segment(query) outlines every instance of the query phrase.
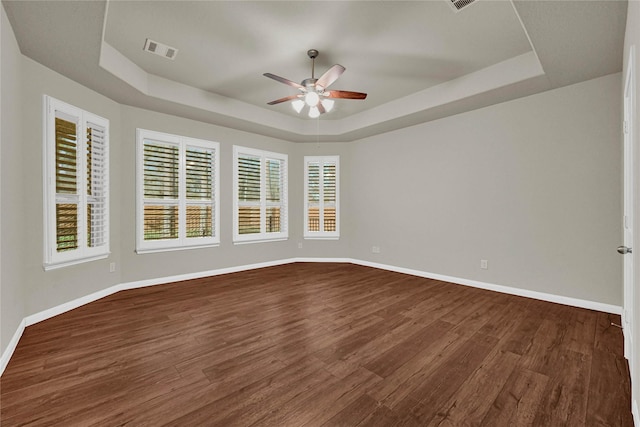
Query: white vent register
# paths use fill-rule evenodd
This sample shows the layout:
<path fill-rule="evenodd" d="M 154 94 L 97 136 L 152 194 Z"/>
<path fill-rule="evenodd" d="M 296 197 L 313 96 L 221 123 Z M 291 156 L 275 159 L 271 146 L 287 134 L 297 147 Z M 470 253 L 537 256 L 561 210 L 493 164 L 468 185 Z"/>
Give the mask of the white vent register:
<path fill-rule="evenodd" d="M 172 47 L 155 41 L 147 38 L 144 45 L 143 50 L 166 58 L 172 60 L 174 60 L 178 52 L 178 49 Z"/>
<path fill-rule="evenodd" d="M 451 6 L 455 12 L 458 12 L 464 8 L 472 4 L 478 0 L 446 0 Z"/>

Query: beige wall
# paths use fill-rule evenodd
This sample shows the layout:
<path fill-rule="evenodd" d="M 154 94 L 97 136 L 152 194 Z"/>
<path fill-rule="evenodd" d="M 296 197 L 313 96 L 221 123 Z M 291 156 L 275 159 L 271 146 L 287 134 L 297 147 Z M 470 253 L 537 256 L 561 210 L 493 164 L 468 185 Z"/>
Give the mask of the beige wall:
<path fill-rule="evenodd" d="M 355 142 L 348 167 L 351 199 L 351 257 L 455 277 L 617 305 L 621 304 L 621 259 L 614 251 L 620 240 L 621 228 L 619 221 L 621 214 L 620 73 Z M 480 259 L 488 260 L 488 270 L 480 269 Z M 381 254 L 370 253 L 373 245 L 381 247 Z"/>
<path fill-rule="evenodd" d="M 23 56 L 21 65 L 22 85 L 22 145 L 24 154 L 28 153 L 33 165 L 22 164 L 23 176 L 23 191 L 30 196 L 23 198 L 22 220 L 28 225 L 23 241 L 24 256 L 21 263 L 24 276 L 23 286 L 26 298 L 25 308 L 26 314 L 30 315 L 106 288 L 120 282 L 119 274 L 109 273 L 109 262 L 119 257 L 119 248 L 122 234 L 119 222 L 118 213 L 121 208 L 118 196 L 123 182 L 119 170 L 118 160 L 121 156 L 121 109 L 120 105 L 58 74 Z M 43 266 L 43 142 L 43 98 L 45 94 L 103 117 L 109 120 L 111 136 L 110 147 L 111 198 L 110 246 L 112 254 L 110 258 L 44 272 Z"/>
<path fill-rule="evenodd" d="M 295 144 L 292 149 L 290 171 L 298 177 L 296 181 L 290 183 L 290 198 L 295 206 L 295 214 L 291 219 L 291 226 L 295 231 L 292 257 L 323 258 L 347 258 L 351 256 L 350 245 L 352 230 L 350 224 L 351 213 L 350 174 L 345 172 L 349 170 L 351 145 L 343 143 L 310 143 L 306 144 Z M 304 156 L 328 156 L 331 155 L 340 155 L 339 187 L 340 195 L 339 205 L 340 215 L 340 240 L 316 240 L 303 238 L 304 207 Z M 298 248 L 298 244 L 302 244 L 302 248 Z"/>
<path fill-rule="evenodd" d="M 635 91 L 636 104 L 640 101 L 640 2 L 634 1 L 629 1 L 628 6 L 624 53 L 624 63 L 623 70 L 627 69 L 630 56 L 629 52 L 633 45 L 635 51 L 635 65 L 636 69 L 635 80 Z M 632 342 L 634 342 L 635 352 L 634 356 L 636 371 L 632 377 L 632 400 L 637 411 L 640 404 L 640 356 L 637 352 L 640 348 L 640 293 L 638 285 L 640 274 L 640 256 L 634 256 L 635 293 L 633 303 L 634 323 L 632 328 L 633 332 Z M 639 176 L 640 170 L 640 150 L 636 149 L 640 144 L 640 119 L 638 115 L 640 111 L 640 105 L 636 105 L 635 117 L 632 127 L 635 131 L 633 145 L 635 150 L 634 157 L 634 165 L 635 177 Z M 640 228 L 640 197 L 634 196 L 634 233 L 637 237 Z M 626 76 L 624 76 L 620 89 L 621 98 L 623 93 Z M 636 412 L 636 423 L 640 423 L 640 413 Z M 638 240 L 636 236 L 634 245 L 638 246 Z M 636 186 L 636 195 L 638 190 Z M 633 181 L 637 182 L 637 178 Z"/>
<path fill-rule="evenodd" d="M 24 280 L 21 267 L 24 251 L 21 243 L 23 234 L 27 226 L 23 214 L 23 201 L 25 197 L 22 191 L 22 186 L 15 184 L 21 182 L 23 175 L 23 157 L 21 127 L 21 83 L 20 69 L 21 55 L 3 7 L 0 7 L 0 83 L 1 103 L 0 110 L 2 114 L 0 118 L 0 170 L 1 174 L 0 203 L 1 208 L 0 219 L 0 258 L 0 355 L 6 349 L 9 342 L 17 330 L 25 315 L 25 296 L 23 290 Z M 40 197 L 37 193 L 34 197 Z"/>
<path fill-rule="evenodd" d="M 2 64 L 2 333 L 1 352 L 23 318 L 117 284 L 298 257 L 351 258 L 617 305 L 621 305 L 621 263 L 612 250 L 619 243 L 621 194 L 619 74 L 350 143 L 295 144 L 118 104 L 18 54 L 11 31 L 12 48 L 8 50 L 3 19 Z M 42 267 L 42 97 L 44 93 L 111 120 L 111 256 L 107 259 L 45 272 Z M 217 141 L 221 144 L 221 242 L 220 247 L 139 255 L 135 254 L 135 131 L 138 127 Z M 289 154 L 289 241 L 239 245 L 232 244 L 232 146 L 236 144 Z M 302 239 L 303 155 L 341 155 L 341 239 L 336 241 L 314 241 Z M 480 259 L 489 259 L 489 270 L 479 270 Z M 117 272 L 109 273 L 109 262 L 116 262 Z M 373 244 L 381 248 L 381 254 L 371 254 Z M 36 166 L 26 164 L 27 155 Z M 13 91 L 6 91 L 7 79 Z"/>
<path fill-rule="evenodd" d="M 234 245 L 232 241 L 232 166 L 233 144 L 282 153 L 289 155 L 293 144 L 257 135 L 131 107 L 123 106 L 122 154 L 119 159 L 118 173 L 122 176 L 124 184 L 119 188 L 118 196 L 121 200 L 121 209 L 118 213 L 122 224 L 121 259 L 123 282 L 128 282 L 210 270 L 265 262 L 290 258 L 295 239 L 293 230 L 288 241 Z M 135 254 L 135 165 L 136 127 L 219 142 L 221 155 L 220 164 L 221 243 L 218 247 L 146 254 Z M 300 215 L 294 202 L 290 201 L 289 214 L 295 216 Z M 299 177 L 290 168 L 289 173 L 290 185 L 298 181 Z"/>

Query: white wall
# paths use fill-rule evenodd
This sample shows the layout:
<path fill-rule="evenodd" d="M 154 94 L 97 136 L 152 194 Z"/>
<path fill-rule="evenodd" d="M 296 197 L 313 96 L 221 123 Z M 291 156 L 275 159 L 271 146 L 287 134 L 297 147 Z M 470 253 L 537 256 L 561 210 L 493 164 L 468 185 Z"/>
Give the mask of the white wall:
<path fill-rule="evenodd" d="M 21 113 L 21 77 L 20 70 L 21 56 L 13 33 L 3 7 L 0 7 L 0 80 L 1 94 L 0 143 L 1 201 L 2 213 L 0 217 L 0 251 L 2 259 L 0 273 L 0 354 L 4 353 L 25 316 L 25 296 L 23 292 L 24 278 L 21 267 L 24 250 L 21 244 L 23 235 L 28 226 L 24 219 L 24 198 L 22 181 L 23 155 Z M 40 197 L 37 193 L 34 197 Z"/>
<path fill-rule="evenodd" d="M 616 305 L 621 305 L 621 261 L 615 250 L 621 236 L 621 217 L 620 74 L 616 74 L 362 140 L 353 144 L 350 163 L 344 167 L 350 176 L 351 212 L 351 257 L 444 275 Z M 488 260 L 488 270 L 480 270 L 480 259 Z M 381 247 L 381 254 L 370 253 L 373 245 Z"/>
<path fill-rule="evenodd" d="M 640 347 L 640 292 L 638 286 L 640 274 L 640 256 L 635 256 L 634 272 L 635 276 L 635 292 L 633 304 L 634 319 L 632 340 L 636 351 L 632 356 L 634 358 L 636 371 L 632 377 L 632 402 L 636 424 L 640 426 L 640 414 L 638 410 L 640 403 L 640 356 L 637 351 Z M 624 52 L 624 66 L 622 70 L 626 70 L 630 55 L 630 48 L 635 48 L 636 76 L 635 74 L 636 90 L 635 96 L 637 103 L 640 98 L 640 56 L 640 2 L 634 1 L 629 1 L 628 5 Z M 640 111 L 640 105 L 636 105 L 636 113 L 632 127 L 635 131 L 633 144 L 634 148 L 640 147 L 640 119 L 637 115 Z M 634 211 L 634 230 L 640 230 L 640 197 L 635 196 Z M 636 150 L 634 154 L 634 169 L 636 177 L 640 175 L 640 150 Z M 621 98 L 625 87 L 621 83 L 620 90 Z M 636 247 L 639 241 L 636 236 Z M 635 187 L 636 195 L 639 187 Z M 637 178 L 633 180 L 637 182 Z"/>

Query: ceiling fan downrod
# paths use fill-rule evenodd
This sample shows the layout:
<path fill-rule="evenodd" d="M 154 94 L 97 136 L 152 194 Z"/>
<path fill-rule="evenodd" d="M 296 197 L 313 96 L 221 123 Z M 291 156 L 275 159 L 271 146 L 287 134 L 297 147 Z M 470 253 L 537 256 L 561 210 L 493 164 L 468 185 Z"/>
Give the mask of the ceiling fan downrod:
<path fill-rule="evenodd" d="M 311 79 L 315 79 L 314 73 L 315 63 L 315 58 L 319 55 L 319 51 L 315 49 L 311 49 L 307 51 L 307 53 L 309 57 L 312 61 L 312 74 Z"/>

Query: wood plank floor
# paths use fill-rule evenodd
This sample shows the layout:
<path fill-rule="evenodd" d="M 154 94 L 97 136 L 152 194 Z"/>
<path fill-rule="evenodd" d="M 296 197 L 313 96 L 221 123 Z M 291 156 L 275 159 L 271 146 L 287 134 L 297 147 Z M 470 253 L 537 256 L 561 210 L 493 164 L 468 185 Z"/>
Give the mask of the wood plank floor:
<path fill-rule="evenodd" d="M 311 264 L 299 263 L 121 292 L 27 328 L 0 382 L 1 425 L 66 426 L 160 426 L 631 426 L 629 373 L 622 353 L 623 343 L 618 316 L 492 292 L 348 264 Z"/>

